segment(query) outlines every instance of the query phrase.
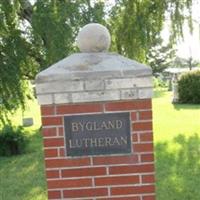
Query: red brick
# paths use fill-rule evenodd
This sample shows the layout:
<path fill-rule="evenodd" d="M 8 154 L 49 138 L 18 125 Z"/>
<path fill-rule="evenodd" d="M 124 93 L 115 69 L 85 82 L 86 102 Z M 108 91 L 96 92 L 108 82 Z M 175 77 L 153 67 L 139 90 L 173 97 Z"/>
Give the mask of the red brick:
<path fill-rule="evenodd" d="M 62 117 L 42 117 L 42 125 L 45 126 L 52 125 L 50 126 L 57 125 L 62 125 Z"/>
<path fill-rule="evenodd" d="M 142 183 L 154 183 L 155 181 L 155 176 L 153 175 L 142 175 Z"/>
<path fill-rule="evenodd" d="M 138 139 L 139 137 L 137 133 L 133 133 L 132 136 L 132 142 L 138 142 L 139 140 Z"/>
<path fill-rule="evenodd" d="M 140 200 L 140 197 L 138 196 L 132 196 L 134 197 L 129 196 L 127 197 L 117 197 L 105 198 L 101 198 L 99 199 L 98 197 L 98 200 Z"/>
<path fill-rule="evenodd" d="M 58 156 L 58 152 L 57 149 L 45 149 L 44 152 L 44 154 L 46 158 L 53 157 L 57 157 Z"/>
<path fill-rule="evenodd" d="M 155 186 L 153 185 L 147 185 L 145 186 L 136 186 L 128 187 L 130 186 L 123 187 L 119 187 L 111 188 L 111 195 L 120 195 L 135 194 L 139 194 L 154 193 L 155 191 Z"/>
<path fill-rule="evenodd" d="M 52 168 L 67 167 L 81 166 L 90 165 L 90 159 L 88 158 L 81 158 L 77 159 L 57 159 L 47 160 L 45 161 L 46 165 L 46 168 Z"/>
<path fill-rule="evenodd" d="M 139 119 L 142 120 L 152 119 L 152 111 L 140 111 L 139 114 Z"/>
<path fill-rule="evenodd" d="M 101 104 L 79 104 L 75 105 L 59 105 L 55 108 L 57 108 L 57 114 L 65 114 L 80 113 L 84 113 L 99 112 L 103 112 L 103 105 Z"/>
<path fill-rule="evenodd" d="M 56 130 L 56 128 L 42 128 L 42 133 L 43 137 L 52 137 L 53 135 L 53 137 L 57 135 Z"/>
<path fill-rule="evenodd" d="M 49 106 L 41 106 L 41 116 L 52 115 L 54 115 L 55 111 L 55 107 L 53 106 L 47 105 Z"/>
<path fill-rule="evenodd" d="M 156 199 L 155 195 L 150 195 L 146 196 L 143 196 L 142 200 L 156 200 Z"/>
<path fill-rule="evenodd" d="M 138 110 L 141 109 L 151 109 L 152 107 L 152 103 L 151 99 L 146 99 L 142 100 L 138 100 L 137 104 L 137 108 Z"/>
<path fill-rule="evenodd" d="M 114 111 L 131 110 L 147 109 L 151 109 L 152 105 L 151 104 L 151 99 L 146 99 L 144 100 L 139 100 L 125 101 L 115 102 L 111 102 L 106 104 L 105 107 L 107 111 Z"/>
<path fill-rule="evenodd" d="M 82 187 L 92 186 L 92 179 L 76 179 L 64 180 L 60 179 L 62 180 L 48 180 L 47 183 L 49 189 L 62 188 L 67 188 Z"/>
<path fill-rule="evenodd" d="M 117 164 L 131 164 L 138 163 L 138 156 L 136 155 L 131 155 L 129 156 L 115 156 L 99 157 L 94 157 L 93 160 L 93 164 L 96 165 L 107 165 L 114 164 L 112 165 Z"/>
<path fill-rule="evenodd" d="M 59 151 L 59 155 L 62 157 L 66 156 L 65 155 L 65 149 L 64 148 L 60 148 Z"/>
<path fill-rule="evenodd" d="M 132 130 L 135 131 L 139 131 L 152 130 L 152 122 L 135 122 L 137 123 L 133 123 L 132 126 Z"/>
<path fill-rule="evenodd" d="M 105 109 L 108 111 L 120 111 L 125 110 L 123 111 L 128 110 L 135 110 L 137 106 L 136 103 L 136 101 L 124 101 L 122 102 L 112 102 L 105 104 Z"/>
<path fill-rule="evenodd" d="M 63 127 L 59 127 L 58 131 L 58 135 L 61 136 L 65 135 L 64 134 L 64 130 Z"/>
<path fill-rule="evenodd" d="M 132 121 L 136 121 L 137 119 L 137 113 L 135 112 L 131 112 L 131 119 Z"/>
<path fill-rule="evenodd" d="M 62 138 L 47 138 L 49 139 L 44 139 L 44 147 L 57 147 L 64 146 L 64 139 Z"/>
<path fill-rule="evenodd" d="M 59 178 L 59 171 L 57 170 L 47 170 L 46 173 L 46 177 L 49 178 Z"/>
<path fill-rule="evenodd" d="M 70 198 L 91 197 L 106 196 L 108 195 L 108 189 L 106 188 L 92 188 L 88 189 L 84 189 L 64 190 L 64 198 Z"/>
<path fill-rule="evenodd" d="M 109 168 L 109 174 L 122 174 L 137 173 L 150 172 L 154 172 L 154 165 L 152 164 L 148 164 L 144 165 L 136 165 L 120 166 L 114 166 Z"/>
<path fill-rule="evenodd" d="M 134 184 L 139 183 L 139 176 L 118 176 L 116 177 L 107 177 L 95 178 L 95 185 L 97 186 L 112 185 L 117 185 L 130 184 Z"/>
<path fill-rule="evenodd" d="M 141 133 L 140 136 L 140 140 L 141 142 L 148 141 L 152 142 L 153 140 L 153 133 L 151 132 L 147 133 Z"/>
<path fill-rule="evenodd" d="M 61 191 L 48 191 L 48 199 L 60 199 L 61 197 Z"/>
<path fill-rule="evenodd" d="M 87 168 L 75 169 L 70 169 L 62 170 L 62 177 L 78 177 L 87 176 L 91 176 L 106 175 L 106 168 L 104 167 L 95 167 L 91 168 Z"/>
<path fill-rule="evenodd" d="M 149 153 L 147 154 L 141 154 L 141 162 L 153 162 L 154 160 L 154 154 L 153 153 Z"/>
<path fill-rule="evenodd" d="M 133 151 L 136 152 L 153 152 L 153 143 L 144 143 L 142 144 L 134 144 L 133 147 Z"/>

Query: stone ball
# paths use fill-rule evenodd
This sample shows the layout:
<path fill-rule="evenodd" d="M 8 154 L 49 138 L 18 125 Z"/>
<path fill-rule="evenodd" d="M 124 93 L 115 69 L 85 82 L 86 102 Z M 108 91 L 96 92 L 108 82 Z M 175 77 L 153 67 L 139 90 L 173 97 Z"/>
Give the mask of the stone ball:
<path fill-rule="evenodd" d="M 81 52 L 104 52 L 108 50 L 110 46 L 111 39 L 110 34 L 107 28 L 104 26 L 100 24 L 96 23 L 91 23 L 86 25 L 79 31 L 77 38 L 77 44 Z"/>

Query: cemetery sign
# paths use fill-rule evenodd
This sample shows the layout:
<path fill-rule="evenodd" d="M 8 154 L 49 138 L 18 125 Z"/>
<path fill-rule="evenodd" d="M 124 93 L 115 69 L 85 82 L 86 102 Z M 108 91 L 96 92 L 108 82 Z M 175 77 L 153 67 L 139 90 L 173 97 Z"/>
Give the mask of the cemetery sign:
<path fill-rule="evenodd" d="M 98 114 L 82 115 L 68 116 L 64 116 L 65 137 L 66 151 L 66 156 L 76 156 L 93 155 L 116 154 L 124 154 L 131 153 L 130 125 L 130 114 L 125 112 L 123 113 L 114 113 Z"/>

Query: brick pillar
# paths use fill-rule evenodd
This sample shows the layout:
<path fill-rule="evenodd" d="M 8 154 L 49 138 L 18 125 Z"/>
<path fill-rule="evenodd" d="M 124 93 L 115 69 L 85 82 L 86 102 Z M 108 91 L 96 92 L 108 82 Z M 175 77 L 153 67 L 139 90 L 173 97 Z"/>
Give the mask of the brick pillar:
<path fill-rule="evenodd" d="M 48 191 L 48 199 L 54 199 L 98 200 L 155 200 L 155 177 L 153 144 L 152 121 L 152 110 L 151 99 L 152 93 L 151 72 L 150 68 L 125 58 L 116 54 L 102 53 L 79 53 L 71 56 L 55 64 L 38 75 L 36 81 L 36 85 L 38 100 L 41 106 L 42 126 L 42 132 L 44 140 L 44 149 L 46 176 Z M 125 113 L 129 118 L 122 122 L 130 124 L 130 128 L 125 129 L 125 134 L 130 135 L 130 149 L 127 150 L 119 140 L 114 141 L 108 138 L 113 138 L 116 133 L 120 134 L 120 128 L 112 124 L 110 125 L 101 124 L 101 127 L 96 127 L 100 122 L 96 116 L 105 117 L 104 123 L 108 123 L 110 114 L 113 114 L 115 121 L 121 113 Z M 65 120 L 70 120 L 78 116 L 82 119 L 88 119 L 91 123 L 91 115 L 95 121 L 92 128 L 86 125 L 87 132 L 81 128 L 69 128 Z M 86 142 L 80 145 L 81 151 L 79 151 L 78 144 L 70 144 L 68 136 L 74 132 L 75 136 L 84 140 L 77 134 L 83 134 Z M 68 152 L 74 145 L 76 150 L 72 155 Z M 105 139 L 105 133 L 111 134 Z M 86 63 L 87 67 L 82 66 Z M 89 137 L 94 138 L 91 141 Z M 78 133 L 75 132 L 79 129 Z"/>

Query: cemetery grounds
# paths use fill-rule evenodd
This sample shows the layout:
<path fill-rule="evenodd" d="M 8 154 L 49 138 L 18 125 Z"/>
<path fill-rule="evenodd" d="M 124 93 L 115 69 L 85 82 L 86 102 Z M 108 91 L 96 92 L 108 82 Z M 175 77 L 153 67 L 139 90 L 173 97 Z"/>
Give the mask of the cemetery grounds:
<path fill-rule="evenodd" d="M 200 105 L 176 104 L 171 103 L 172 94 L 165 89 L 155 89 L 153 101 L 153 115 L 154 139 L 156 162 L 156 186 L 157 200 L 200 200 L 200 191 L 199 187 L 200 183 Z M 26 154 L 18 156 L 8 157 L 0 157 L 0 200 L 47 200 L 45 177 L 43 163 L 42 140 L 40 133 L 40 112 L 36 101 L 30 101 L 26 111 L 23 115 L 29 117 L 33 117 L 34 121 L 34 126 L 25 128 L 28 137 L 30 141 L 27 150 Z M 18 111 L 12 118 L 13 125 L 20 125 L 22 119 L 22 112 Z"/>

